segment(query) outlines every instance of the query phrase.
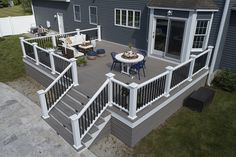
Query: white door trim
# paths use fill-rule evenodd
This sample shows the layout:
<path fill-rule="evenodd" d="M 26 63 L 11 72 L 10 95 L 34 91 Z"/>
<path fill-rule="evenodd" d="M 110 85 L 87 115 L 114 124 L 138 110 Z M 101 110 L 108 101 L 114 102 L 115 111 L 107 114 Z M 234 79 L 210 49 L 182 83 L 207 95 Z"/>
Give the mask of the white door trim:
<path fill-rule="evenodd" d="M 64 26 L 63 13 L 57 13 L 58 27 L 59 32 L 60 34 L 64 33 Z"/>

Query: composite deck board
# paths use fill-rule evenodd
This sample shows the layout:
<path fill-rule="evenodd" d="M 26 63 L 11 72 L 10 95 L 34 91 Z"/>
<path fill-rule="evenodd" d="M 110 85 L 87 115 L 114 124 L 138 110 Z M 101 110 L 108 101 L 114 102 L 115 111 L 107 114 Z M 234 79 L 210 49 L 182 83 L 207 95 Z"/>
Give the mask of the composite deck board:
<path fill-rule="evenodd" d="M 73 89 L 83 94 L 89 98 L 90 98 L 94 95 L 94 91 L 92 90 L 87 89 L 83 89 L 79 86 L 75 86 L 77 87 L 73 87 Z"/>
<path fill-rule="evenodd" d="M 94 126 L 89 130 L 89 134 L 91 134 L 91 135 L 98 131 L 99 129 L 95 126 Z"/>
<path fill-rule="evenodd" d="M 91 140 L 93 138 L 88 134 L 87 134 L 83 137 L 82 142 L 85 143 Z"/>
<path fill-rule="evenodd" d="M 53 108 L 49 113 L 49 115 L 51 115 L 63 125 L 68 129 L 71 131 L 72 131 L 72 128 L 70 119 L 64 115 L 59 111 L 55 108 Z"/>
<path fill-rule="evenodd" d="M 57 108 L 69 117 L 74 114 L 76 114 L 76 112 L 70 108 L 65 104 L 61 102 L 58 103 L 58 105 L 57 103 L 55 107 Z"/>
<path fill-rule="evenodd" d="M 98 119 L 95 123 L 95 125 L 99 126 L 100 125 L 105 122 L 102 118 L 98 118 Z"/>
<path fill-rule="evenodd" d="M 78 103 L 69 97 L 70 96 L 65 95 L 61 100 L 72 108 L 78 111 L 78 112 L 82 110 L 83 106 Z"/>
<path fill-rule="evenodd" d="M 89 100 L 78 93 L 71 89 L 67 94 L 71 96 L 78 101 L 81 102 L 82 105 L 86 105 Z"/>
<path fill-rule="evenodd" d="M 106 117 L 111 114 L 109 111 L 106 110 L 102 113 L 101 117 L 105 118 Z"/>
<path fill-rule="evenodd" d="M 49 118 L 45 120 L 58 134 L 71 145 L 73 145 L 73 135 L 67 130 L 59 123 L 52 117 Z"/>

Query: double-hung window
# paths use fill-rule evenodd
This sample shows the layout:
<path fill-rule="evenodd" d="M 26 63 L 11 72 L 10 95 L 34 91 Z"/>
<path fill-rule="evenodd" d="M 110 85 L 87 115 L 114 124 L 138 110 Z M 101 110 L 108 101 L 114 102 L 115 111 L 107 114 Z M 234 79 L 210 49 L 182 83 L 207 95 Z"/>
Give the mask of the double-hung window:
<path fill-rule="evenodd" d="M 74 16 L 74 21 L 81 22 L 81 12 L 80 5 L 75 5 L 73 6 Z"/>
<path fill-rule="evenodd" d="M 93 6 L 89 6 L 89 18 L 90 24 L 95 24 L 96 26 L 98 22 L 97 21 L 97 7 Z"/>
<path fill-rule="evenodd" d="M 207 43 L 206 42 L 208 41 L 206 41 L 208 37 L 209 30 L 208 26 L 209 28 L 209 20 L 197 20 L 197 24 L 195 34 L 194 36 L 193 47 L 194 50 L 203 50 L 205 47 Z"/>
<path fill-rule="evenodd" d="M 139 29 L 140 27 L 141 15 L 141 11 L 137 10 L 123 9 L 115 9 L 114 12 L 114 22 L 116 26 L 121 26 L 131 28 Z"/>

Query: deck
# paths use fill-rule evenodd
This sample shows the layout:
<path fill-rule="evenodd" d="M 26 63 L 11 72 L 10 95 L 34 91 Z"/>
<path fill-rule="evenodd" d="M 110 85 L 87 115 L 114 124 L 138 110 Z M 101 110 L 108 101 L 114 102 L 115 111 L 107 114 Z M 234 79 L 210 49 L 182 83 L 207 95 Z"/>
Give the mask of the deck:
<path fill-rule="evenodd" d="M 149 57 L 146 57 L 146 70 L 145 68 L 146 77 L 143 76 L 143 72 L 141 70 L 140 73 L 140 80 L 138 79 L 138 75 L 134 73 L 131 77 L 127 75 L 120 72 L 120 68 L 118 64 L 115 69 L 111 72 L 110 70 L 112 63 L 112 59 L 110 54 L 111 52 L 115 52 L 120 53 L 127 49 L 127 47 L 125 46 L 105 41 L 100 41 L 102 42 L 97 42 L 97 46 L 96 49 L 101 48 L 105 49 L 106 53 L 107 54 L 103 57 L 99 57 L 98 56 L 96 60 L 88 60 L 87 65 L 85 66 L 78 67 L 78 71 L 79 85 L 81 90 L 86 92 L 89 96 L 92 96 L 106 79 L 105 73 L 106 74 L 110 72 L 114 73 L 115 74 L 115 78 L 125 83 L 130 83 L 134 82 L 137 83 L 141 83 L 152 78 L 165 71 L 165 67 L 170 66 L 174 66 L 177 65 L 166 61 Z"/>

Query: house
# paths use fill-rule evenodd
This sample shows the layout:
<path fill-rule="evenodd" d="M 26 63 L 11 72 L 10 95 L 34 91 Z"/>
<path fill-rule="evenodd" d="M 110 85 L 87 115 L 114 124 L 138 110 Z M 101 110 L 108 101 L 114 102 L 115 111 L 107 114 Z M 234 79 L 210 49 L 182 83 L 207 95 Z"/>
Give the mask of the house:
<path fill-rule="evenodd" d="M 21 43 L 27 74 L 44 85 L 47 89 L 38 91 L 42 112 L 42 116 L 64 139 L 78 150 L 88 147 L 107 133 L 111 133 L 129 146 L 133 146 L 153 129 L 157 127 L 181 107 L 184 100 L 190 93 L 202 86 L 211 81 L 214 70 L 219 67 L 234 67 L 235 61 L 228 62 L 228 58 L 235 57 L 233 40 L 235 36 L 230 31 L 235 32 L 234 12 L 235 0 L 171 0 L 167 1 L 161 0 L 141 0 L 137 1 L 129 0 L 105 0 L 101 1 L 95 0 L 43 0 L 33 0 L 33 8 L 37 25 L 42 25 L 59 32 L 59 34 L 28 39 L 21 38 Z M 77 68 L 75 59 L 67 59 L 57 54 L 57 49 L 46 49 L 45 42 L 50 42 L 54 48 L 58 46 L 59 40 L 73 36 L 85 35 L 88 40 L 97 39 L 97 48 L 104 48 L 108 54 L 114 51 L 121 52 L 127 49 L 127 45 L 131 44 L 137 49 L 134 51 L 144 50 L 148 54 L 146 68 L 147 76 L 141 80 L 133 79 L 127 76 L 122 75 L 117 71 L 110 72 L 111 59 L 109 55 L 95 61 L 91 61 L 89 66 Z"/>

